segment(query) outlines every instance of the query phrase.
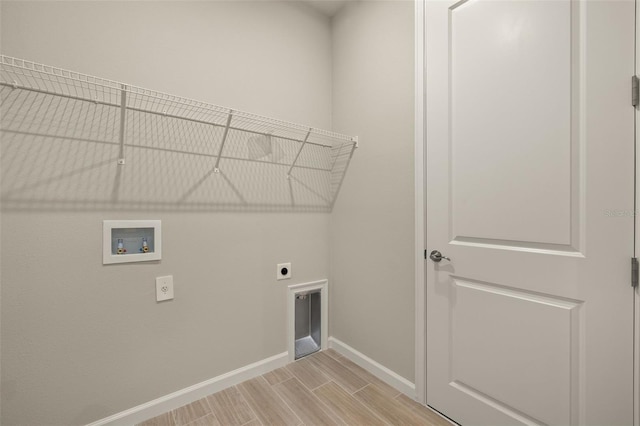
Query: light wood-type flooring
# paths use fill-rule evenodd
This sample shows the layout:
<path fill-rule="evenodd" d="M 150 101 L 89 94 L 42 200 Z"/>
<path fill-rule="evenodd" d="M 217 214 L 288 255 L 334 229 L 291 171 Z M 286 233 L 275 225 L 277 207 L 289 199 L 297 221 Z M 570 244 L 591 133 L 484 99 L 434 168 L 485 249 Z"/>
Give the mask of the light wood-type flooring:
<path fill-rule="evenodd" d="M 331 349 L 313 354 L 286 366 L 211 395 L 190 404 L 143 422 L 140 426 L 206 426 L 310 425 L 410 425 L 447 426 L 451 424 L 429 409 L 420 405 Z"/>

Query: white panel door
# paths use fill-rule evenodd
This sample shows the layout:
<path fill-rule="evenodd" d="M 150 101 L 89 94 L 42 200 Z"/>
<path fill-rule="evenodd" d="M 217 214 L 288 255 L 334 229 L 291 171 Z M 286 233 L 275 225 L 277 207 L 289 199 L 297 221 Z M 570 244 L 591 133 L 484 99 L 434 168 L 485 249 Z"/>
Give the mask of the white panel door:
<path fill-rule="evenodd" d="M 634 1 L 511 0 L 426 1 L 426 102 L 427 248 L 451 259 L 427 260 L 427 404 L 463 425 L 631 425 L 633 420 L 633 290 L 630 285 L 630 263 L 634 246 L 634 111 L 630 103 L 630 78 L 634 71 Z"/>

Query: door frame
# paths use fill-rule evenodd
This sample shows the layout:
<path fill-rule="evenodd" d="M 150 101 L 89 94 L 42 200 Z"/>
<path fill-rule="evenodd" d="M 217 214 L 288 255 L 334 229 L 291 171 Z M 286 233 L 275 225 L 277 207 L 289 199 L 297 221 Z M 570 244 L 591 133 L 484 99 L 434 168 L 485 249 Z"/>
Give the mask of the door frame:
<path fill-rule="evenodd" d="M 634 310 L 634 413 L 634 426 L 640 426 L 640 287 L 635 289 Z M 638 171 L 638 166 L 640 163 L 640 150 L 638 147 L 638 137 L 640 122 L 640 111 L 638 107 L 635 107 L 634 139 L 635 139 L 635 167 L 636 173 L 634 211 L 635 242 L 634 255 L 637 258 L 640 254 L 640 224 L 638 221 L 638 206 L 640 198 L 640 177 Z M 638 29 L 640 22 L 640 13 L 638 0 L 635 0 L 635 8 L 636 12 L 635 21 L 635 65 L 634 74 L 638 75 L 640 71 L 640 32 Z"/>
<path fill-rule="evenodd" d="M 425 0 L 415 0 L 414 26 L 415 100 L 414 112 L 415 116 L 414 142 L 415 162 L 415 232 L 415 338 L 415 400 L 426 405 L 426 392 L 427 374 L 426 370 L 427 356 L 426 323 L 426 246 L 427 240 L 426 217 L 426 127 L 426 86 L 425 81 L 426 69 L 426 27 Z M 640 287 L 635 290 L 634 311 L 634 387 L 634 426 L 640 426 Z M 640 224 L 637 219 L 640 196 L 640 173 L 636 172 L 635 194 L 636 200 L 635 255 L 640 257 Z M 636 0 L 636 76 L 640 71 L 640 32 L 637 27 L 640 22 L 640 9 Z M 640 130 L 640 110 L 636 109 L 635 125 L 636 143 L 638 139 L 637 135 Z M 636 165 L 640 164 L 640 149 L 636 146 L 635 155 Z"/>
<path fill-rule="evenodd" d="M 427 352 L 426 341 L 426 255 L 426 169 L 425 156 L 426 134 L 425 130 L 426 122 L 426 101 L 425 68 L 426 64 L 425 51 L 426 44 L 425 39 L 426 35 L 425 26 L 426 19 L 425 10 L 425 0 L 415 0 L 415 23 L 414 27 L 415 35 L 415 112 L 415 159 L 415 255 L 415 393 L 415 400 L 426 405 L 426 356 Z"/>

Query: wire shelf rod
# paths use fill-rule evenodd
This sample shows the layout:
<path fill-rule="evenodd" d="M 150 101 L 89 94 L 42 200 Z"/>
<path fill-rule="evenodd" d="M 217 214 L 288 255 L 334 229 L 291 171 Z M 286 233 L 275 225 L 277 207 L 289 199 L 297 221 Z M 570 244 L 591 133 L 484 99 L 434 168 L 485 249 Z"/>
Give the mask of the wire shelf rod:
<path fill-rule="evenodd" d="M 103 140 L 99 140 L 68 136 L 64 135 L 52 135 L 43 133 L 31 132 L 25 132 L 7 129 L 0 129 L 0 133 L 20 134 L 23 135 L 65 140 L 86 142 L 100 144 L 119 146 L 119 142 Z M 168 148 L 162 148 L 128 143 L 124 143 L 125 148 L 132 148 L 178 154 L 209 158 L 217 158 L 217 154 L 208 154 Z M 283 167 L 289 165 L 284 163 L 275 163 L 270 161 L 264 160 L 244 158 L 223 155 L 220 159 L 254 163 L 275 165 Z M 319 167 L 300 165 L 295 165 L 295 169 L 300 169 L 327 172 L 331 172 L 333 169 Z"/>
<path fill-rule="evenodd" d="M 120 104 L 93 99 L 88 97 L 62 93 L 54 91 L 39 88 L 31 87 L 15 82 L 11 83 L 0 81 L 0 86 L 8 87 L 77 100 L 84 101 L 107 106 L 120 107 Z M 301 128 L 302 126 L 297 124 L 261 116 L 236 110 L 234 114 L 239 118 L 261 123 L 268 127 L 278 126 L 284 129 L 300 131 L 307 131 L 309 128 Z M 150 98 L 160 101 L 167 101 L 173 104 L 186 107 L 196 107 L 202 109 L 202 113 L 206 112 L 211 113 L 226 114 L 217 106 L 196 101 L 182 100 L 178 98 L 168 100 L 160 96 L 155 96 L 145 93 L 144 96 Z M 223 125 L 209 121 L 194 119 L 187 117 L 127 105 L 128 110 L 136 111 L 164 116 L 222 127 Z M 312 129 L 312 134 L 352 142 L 352 138 L 341 134 L 335 133 L 320 129 Z M 267 136 L 273 134 L 270 132 L 261 132 L 239 127 L 230 127 L 231 130 L 238 130 Z M 123 90 L 107 85 L 101 85 L 98 83 L 82 81 L 80 82 L 120 92 Z M 127 86 L 126 92 L 132 95 L 140 95 L 140 92 L 136 92 L 132 86 Z M 302 143 L 302 139 L 278 136 L 281 138 Z M 331 147 L 331 145 L 308 141 L 308 143 L 322 146 Z M 57 77 L 68 78 L 70 77 L 53 75 Z M 61 84 L 58 80 L 54 82 Z"/>
<path fill-rule="evenodd" d="M 36 88 L 28 87 L 20 85 L 17 85 L 0 81 L 0 86 L 8 87 L 17 90 L 23 90 L 52 96 L 81 101 L 88 102 L 100 105 L 113 107 L 120 108 L 120 104 L 97 100 L 95 99 L 89 99 L 85 97 L 77 96 Z"/>
<path fill-rule="evenodd" d="M 11 73 L 34 79 L 40 79 L 71 87 L 78 87 L 68 84 L 69 80 L 74 83 L 79 83 L 85 86 L 96 86 L 113 91 L 119 91 L 123 83 L 59 68 L 4 55 L 0 55 L 0 66 L 4 65 L 11 67 Z M 127 85 L 127 91 L 135 97 L 140 96 L 148 98 L 155 98 L 162 101 L 186 106 L 190 108 L 198 108 L 223 114 L 230 109 L 222 106 L 176 96 L 131 85 Z M 271 125 L 275 125 L 298 131 L 305 131 L 309 128 L 299 124 L 246 112 L 236 110 L 235 114 L 239 117 L 246 118 L 254 122 L 259 121 Z M 353 142 L 353 137 L 321 129 L 314 129 L 313 134 L 320 135 L 348 142 Z M 0 82 L 0 84 L 28 89 L 28 87 L 14 83 Z M 51 94 L 61 95 L 57 91 Z M 59 81 L 64 79 L 67 83 Z M 44 76 L 50 78 L 45 80 Z"/>
<path fill-rule="evenodd" d="M 0 86 L 2 86 L 34 92 L 76 100 L 90 102 L 101 105 L 120 108 L 121 104 L 103 101 L 86 97 L 62 93 L 44 89 L 31 87 L 15 83 L 9 83 L 0 81 Z M 278 126 L 284 129 L 302 131 L 299 125 L 282 121 L 259 116 L 234 110 L 235 117 L 262 123 L 267 127 L 273 127 Z M 128 110 L 146 113 L 199 123 L 212 125 L 218 127 L 226 127 L 224 125 L 209 121 L 195 119 L 178 115 L 127 105 Z M 313 128 L 311 133 L 316 135 L 343 140 L 347 142 L 353 143 L 353 138 L 344 135 Z M 267 136 L 273 135 L 273 132 L 261 132 L 241 127 L 235 127 L 231 126 L 229 130 L 235 130 Z M 197 105 L 204 110 L 209 110 L 204 112 L 215 112 L 221 115 L 222 111 L 207 104 Z M 283 136 L 276 136 L 282 139 L 303 143 L 303 139 L 294 138 Z M 307 143 L 320 146 L 331 147 L 331 145 L 323 144 L 317 142 L 307 141 Z M 138 93 L 127 87 L 126 91 L 131 95 Z M 171 101 L 186 106 L 194 106 L 185 102 Z M 146 96 L 159 100 L 164 100 L 160 97 Z M 115 89 L 110 86 L 101 86 L 110 89 Z M 305 132 L 310 128 L 304 128 Z"/>
<path fill-rule="evenodd" d="M 123 84 L 121 94 L 120 118 L 120 122 L 119 143 L 120 144 L 119 157 L 117 163 L 119 165 L 125 165 L 124 148 L 125 133 L 126 121 L 126 104 L 127 100 L 126 95 L 126 86 Z"/>
<path fill-rule="evenodd" d="M 229 127 L 233 118 L 233 110 L 230 110 L 229 113 L 226 124 L 224 132 L 218 153 L 216 162 L 214 167 L 214 171 L 215 173 L 219 173 L 219 165 L 224 146 L 228 137 Z"/>
<path fill-rule="evenodd" d="M 291 172 L 295 165 L 302 151 L 310 136 L 313 129 L 311 128 L 310 128 L 305 137 L 298 151 L 296 156 L 289 169 L 287 173 L 287 177 L 290 177 Z"/>
<path fill-rule="evenodd" d="M 223 115 L 227 115 L 227 111 L 231 109 L 220 106 L 174 96 L 165 94 L 160 92 L 152 92 L 147 90 L 129 86 L 129 92 L 138 96 L 143 96 L 146 98 L 153 98 L 159 101 L 165 102 L 175 107 L 176 105 L 185 107 L 202 109 L 209 113 L 214 112 Z M 261 123 L 268 127 L 278 126 L 285 129 L 306 132 L 308 127 L 298 124 L 276 119 L 238 110 L 234 110 L 234 116 L 239 119 L 243 119 L 248 120 L 254 123 Z M 349 143 L 353 143 L 353 138 L 349 136 L 321 129 L 313 128 L 312 134 L 329 138 L 342 140 Z M 270 134 L 269 132 L 255 133 L 266 135 Z M 238 130 L 247 131 L 247 128 L 238 128 Z M 153 113 L 153 111 L 142 109 L 142 111 Z M 290 139 L 299 142 L 303 141 L 299 139 Z M 211 123 L 220 126 L 224 126 L 216 123 Z M 177 117 L 183 118 L 181 115 Z"/>
<path fill-rule="evenodd" d="M 199 124 L 211 125 L 215 127 L 226 128 L 226 126 L 221 124 L 215 123 L 209 121 L 187 118 L 180 116 L 143 109 L 129 106 L 127 109 L 133 111 L 155 115 L 187 121 Z M 279 139 L 300 143 L 304 140 L 283 136 L 277 136 L 272 133 L 266 132 L 262 132 L 241 127 L 229 126 L 228 129 L 231 130 L 253 134 L 258 135 L 275 137 Z M 315 142 L 307 141 L 308 144 L 328 148 L 332 148 L 332 146 Z"/>
<path fill-rule="evenodd" d="M 334 196 L 330 205 L 330 209 L 332 210 L 334 206 L 343 183 L 346 175 L 346 173 L 343 173 L 340 177 L 340 179 L 336 190 L 334 194 Z M 354 143 L 351 148 L 349 155 L 346 161 L 345 167 L 345 171 L 348 167 L 350 163 L 356 148 L 358 147 L 358 141 L 356 136 Z"/>
<path fill-rule="evenodd" d="M 120 108 L 122 104 L 107 102 L 89 98 L 59 93 L 47 90 L 34 88 L 2 82 L 0 82 L 0 86 L 8 87 L 48 95 L 86 102 L 109 107 Z M 225 126 L 214 122 L 190 118 L 136 107 L 126 106 L 127 110 L 181 120 L 183 120 L 195 123 L 209 125 L 216 127 L 225 127 Z M 265 136 L 274 136 L 272 133 L 257 131 L 239 127 L 229 126 L 229 130 L 232 130 Z M 300 143 L 304 143 L 304 139 L 298 139 L 285 136 L 275 136 L 279 139 Z M 328 148 L 332 148 L 331 145 L 324 144 L 307 140 L 306 144 Z"/>
<path fill-rule="evenodd" d="M 168 148 L 163 148 L 140 145 L 132 144 L 125 144 L 125 146 L 135 148 L 163 152 L 181 154 L 201 157 L 214 158 L 218 158 L 217 154 L 196 153 L 194 152 L 179 150 Z M 270 162 L 272 161 L 226 156 L 224 155 L 219 158 L 226 160 L 256 163 L 267 164 L 284 167 L 288 166 L 288 164 Z M 294 168 L 326 172 L 331 172 L 331 169 L 311 166 L 297 165 Z M 106 143 L 115 145 L 115 142 L 106 142 Z"/>

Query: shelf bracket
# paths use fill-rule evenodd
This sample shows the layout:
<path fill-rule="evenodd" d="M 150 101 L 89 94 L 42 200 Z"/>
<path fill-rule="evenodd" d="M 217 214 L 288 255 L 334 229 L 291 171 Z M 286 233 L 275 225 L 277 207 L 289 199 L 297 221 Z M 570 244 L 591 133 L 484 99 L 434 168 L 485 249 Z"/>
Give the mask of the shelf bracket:
<path fill-rule="evenodd" d="M 349 155 L 344 170 L 347 170 L 351 161 L 355 151 L 358 147 L 358 136 L 352 139 L 354 142 L 351 147 Z M 333 196 L 331 204 L 331 211 L 333 208 L 337 199 L 338 193 L 339 193 L 345 178 L 346 172 L 341 175 L 341 177 L 337 188 Z M 337 161 L 337 156 L 336 159 Z M 335 166 L 335 161 L 334 164 Z"/>
<path fill-rule="evenodd" d="M 126 111 L 126 100 L 127 86 L 122 84 L 121 90 L 120 121 L 119 144 L 120 142 L 119 151 L 119 156 L 117 162 L 118 165 L 125 165 L 124 147 Z"/>
<path fill-rule="evenodd" d="M 220 173 L 219 166 L 222 152 L 227 138 L 232 118 L 233 118 L 233 110 L 230 110 L 229 113 L 225 127 L 222 140 L 221 143 L 214 168 L 214 173 Z"/>
<path fill-rule="evenodd" d="M 304 147 L 308 140 L 313 129 L 309 127 L 309 130 L 306 135 L 299 150 L 298 151 L 296 156 L 289 169 L 287 173 L 287 178 L 290 178 L 291 173 Z"/>

